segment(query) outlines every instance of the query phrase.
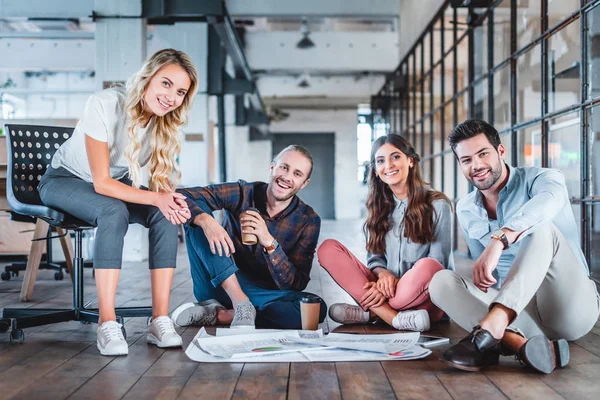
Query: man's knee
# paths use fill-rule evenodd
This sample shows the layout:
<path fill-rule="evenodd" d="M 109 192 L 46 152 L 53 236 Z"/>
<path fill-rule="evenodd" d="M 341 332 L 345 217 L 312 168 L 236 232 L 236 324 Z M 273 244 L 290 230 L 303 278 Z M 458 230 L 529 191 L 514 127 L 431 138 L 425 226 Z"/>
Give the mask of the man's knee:
<path fill-rule="evenodd" d="M 202 228 L 196 227 L 187 226 L 183 229 L 185 230 L 186 244 L 189 251 L 191 246 L 196 253 L 201 253 L 206 251 L 210 251 L 210 245 L 206 236 Z"/>
<path fill-rule="evenodd" d="M 452 289 L 455 288 L 460 281 L 460 277 L 453 271 L 449 270 L 441 270 L 434 275 L 429 284 L 429 288 L 428 288 L 431 301 L 437 306 L 441 308 L 441 305 L 443 305 L 445 296 L 452 292 Z"/>

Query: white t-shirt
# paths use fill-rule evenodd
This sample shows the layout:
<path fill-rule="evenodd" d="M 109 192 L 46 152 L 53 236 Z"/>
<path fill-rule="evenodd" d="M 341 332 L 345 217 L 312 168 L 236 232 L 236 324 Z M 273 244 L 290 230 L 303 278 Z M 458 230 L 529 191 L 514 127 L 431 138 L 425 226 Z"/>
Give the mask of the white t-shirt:
<path fill-rule="evenodd" d="M 125 94 L 125 88 L 110 88 L 94 94 L 88 99 L 82 116 L 74 130 L 73 134 L 57 151 L 54 155 L 51 164 L 53 168 L 63 167 L 75 175 L 88 182 L 93 182 L 85 145 L 85 134 L 96 140 L 108 143 L 110 162 L 110 176 L 115 179 L 120 179 L 128 173 L 129 166 L 124 154 L 129 141 L 126 123 L 128 118 L 127 114 L 124 108 Z M 147 164 L 151 155 L 150 138 L 147 134 L 153 122 L 152 121 L 144 128 L 138 128 L 137 134 L 141 147 L 139 162 L 141 167 Z"/>

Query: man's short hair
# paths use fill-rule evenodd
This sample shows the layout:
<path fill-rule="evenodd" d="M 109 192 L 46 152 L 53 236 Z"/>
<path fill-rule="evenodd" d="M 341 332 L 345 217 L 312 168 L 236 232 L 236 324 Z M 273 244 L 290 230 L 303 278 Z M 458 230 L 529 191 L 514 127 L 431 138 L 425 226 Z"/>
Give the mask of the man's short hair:
<path fill-rule="evenodd" d="M 313 169 L 313 158 L 311 154 L 308 149 L 300 145 L 293 144 L 288 146 L 282 150 L 274 157 L 273 162 L 275 165 L 280 159 L 284 153 L 291 151 L 297 152 L 301 154 L 310 161 L 310 170 L 306 179 L 309 179 L 312 173 Z"/>
<path fill-rule="evenodd" d="M 496 151 L 501 143 L 500 137 L 496 129 L 491 125 L 483 120 L 473 119 L 469 119 L 458 125 L 454 128 L 448 137 L 448 141 L 450 146 L 454 152 L 456 147 L 460 142 L 471 138 L 483 133 Z"/>

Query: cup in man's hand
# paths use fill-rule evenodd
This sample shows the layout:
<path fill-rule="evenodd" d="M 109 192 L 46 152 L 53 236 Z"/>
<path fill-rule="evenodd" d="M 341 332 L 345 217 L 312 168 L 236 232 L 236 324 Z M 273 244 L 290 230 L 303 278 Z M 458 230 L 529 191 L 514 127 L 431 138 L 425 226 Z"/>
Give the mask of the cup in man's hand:
<path fill-rule="evenodd" d="M 249 211 L 249 210 L 258 212 L 258 210 L 254 208 L 248 208 L 247 210 L 243 211 L 240 215 L 240 225 L 242 230 L 242 244 L 247 245 L 253 245 L 257 244 L 258 240 L 257 236 L 255 234 L 243 232 L 244 228 L 244 225 L 242 219 L 247 215 L 247 211 Z"/>

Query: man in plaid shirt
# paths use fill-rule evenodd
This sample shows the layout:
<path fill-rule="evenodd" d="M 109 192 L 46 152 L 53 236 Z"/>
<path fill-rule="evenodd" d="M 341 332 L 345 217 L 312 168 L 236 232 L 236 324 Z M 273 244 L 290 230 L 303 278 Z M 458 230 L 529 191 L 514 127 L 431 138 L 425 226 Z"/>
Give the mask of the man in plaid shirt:
<path fill-rule="evenodd" d="M 281 151 L 275 158 L 270 166 L 269 183 L 242 181 L 179 190 L 186 196 L 191 213 L 191 218 L 186 229 L 186 241 L 190 262 L 194 293 L 197 303 L 187 303 L 178 307 L 171 316 L 177 326 L 229 324 L 233 327 L 257 326 L 265 328 L 301 329 L 300 299 L 308 294 L 302 291 L 307 286 L 320 230 L 320 218 L 311 207 L 304 203 L 295 194 L 308 184 L 313 166 L 312 156 L 303 146 L 293 145 Z M 242 233 L 251 233 L 257 237 L 258 243 L 254 245 L 242 245 Z M 223 225 L 219 224 L 211 215 L 214 210 L 225 210 Z M 321 299 L 320 322 L 324 320 L 327 307 Z M 240 214 L 245 211 L 246 215 L 240 221 Z"/>

